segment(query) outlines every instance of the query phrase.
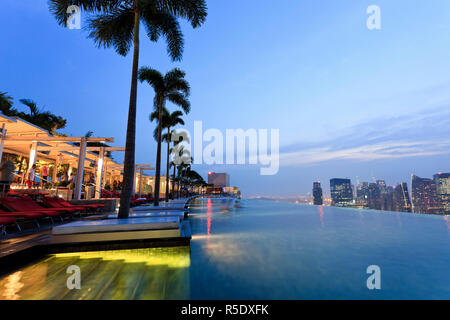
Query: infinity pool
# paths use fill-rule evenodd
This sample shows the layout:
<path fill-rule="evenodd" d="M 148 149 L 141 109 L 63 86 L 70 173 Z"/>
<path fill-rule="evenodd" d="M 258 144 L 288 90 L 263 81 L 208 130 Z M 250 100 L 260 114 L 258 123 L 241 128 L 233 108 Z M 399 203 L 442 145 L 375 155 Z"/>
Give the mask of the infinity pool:
<path fill-rule="evenodd" d="M 253 200 L 243 200 L 238 204 L 231 200 L 203 199 L 194 201 L 189 212 L 193 237 L 190 250 L 185 247 L 111 251 L 51 255 L 0 279 L 0 299 L 450 299 L 450 222 L 448 217 L 300 205 Z M 69 290 L 65 284 L 69 275 L 65 272 L 71 264 L 81 268 L 81 290 Z M 370 275 L 365 272 L 369 265 L 378 265 L 381 271 L 381 290 L 368 290 L 366 283 Z"/>

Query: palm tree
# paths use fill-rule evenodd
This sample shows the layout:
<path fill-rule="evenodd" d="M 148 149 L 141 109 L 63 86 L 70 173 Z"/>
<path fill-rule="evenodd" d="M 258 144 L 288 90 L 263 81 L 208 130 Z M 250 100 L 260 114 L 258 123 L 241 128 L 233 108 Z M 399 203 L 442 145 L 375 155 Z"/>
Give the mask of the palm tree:
<path fill-rule="evenodd" d="M 179 136 L 178 139 L 178 141 L 173 141 L 174 145 L 174 147 L 170 149 L 170 153 L 176 152 L 178 151 L 178 158 L 183 158 L 184 148 L 182 145 L 178 150 L 177 146 L 179 144 L 184 141 L 184 137 L 183 136 Z M 175 185 L 175 181 L 178 181 L 176 173 L 177 168 L 179 171 L 179 166 L 174 162 L 176 161 L 172 161 L 170 165 L 172 168 L 173 166 L 173 178 L 172 191 L 171 189 L 172 194 L 176 194 L 174 192 Z M 178 195 L 179 187 L 179 183 L 178 185 L 178 189 L 177 193 Z"/>
<path fill-rule="evenodd" d="M 24 105 L 29 108 L 30 112 L 28 114 L 23 112 L 18 112 L 17 116 L 46 130 L 51 134 L 55 134 L 55 130 L 64 128 L 66 126 L 67 120 L 50 112 L 39 109 L 37 105 L 33 100 L 29 99 L 20 99 L 19 101 Z"/>
<path fill-rule="evenodd" d="M 205 23 L 207 13 L 206 0 L 49 0 L 50 11 L 56 18 L 60 25 L 65 26 L 69 16 L 67 10 L 70 5 L 77 5 L 80 9 L 94 15 L 88 22 L 87 28 L 90 32 L 89 36 L 99 47 L 114 48 L 119 55 L 126 56 L 133 45 L 133 62 L 127 127 L 126 146 L 124 165 L 123 189 L 121 195 L 120 203 L 119 218 L 128 218 L 131 197 L 134 181 L 135 157 L 136 114 L 139 59 L 139 44 L 140 26 L 142 22 L 151 41 L 157 41 L 162 35 L 166 38 L 168 46 L 168 53 L 174 62 L 182 59 L 184 40 L 177 17 L 183 18 L 189 21 L 194 29 Z"/>
<path fill-rule="evenodd" d="M 188 162 L 183 161 L 182 163 L 178 165 L 178 197 L 180 197 L 180 190 L 184 188 L 186 180 L 186 176 L 187 174 L 191 169 L 191 164 L 193 163 L 193 159 L 194 158 L 190 157 L 190 161 Z M 184 151 L 182 146 L 182 148 L 180 148 L 180 157 L 183 156 Z"/>
<path fill-rule="evenodd" d="M 13 99 L 12 97 L 7 95 L 7 92 L 0 92 L 0 110 L 4 115 L 9 116 L 17 116 L 18 112 L 16 109 L 12 108 L 13 104 Z"/>
<path fill-rule="evenodd" d="M 100 142 L 87 142 L 86 146 L 89 147 L 106 147 L 104 148 L 110 147 L 110 145 Z M 85 135 L 86 138 L 92 137 L 95 131 L 89 130 Z M 104 156 L 109 157 L 107 158 L 113 159 L 111 151 L 106 151 L 104 154 Z M 100 152 L 94 150 L 90 152 L 92 152 L 98 155 L 100 154 Z M 81 144 L 79 143 L 73 143 L 74 145 L 78 146 Z"/>
<path fill-rule="evenodd" d="M 152 87 L 155 92 L 154 105 L 158 115 L 157 140 L 157 148 L 154 202 L 155 207 L 159 205 L 160 181 L 161 159 L 161 135 L 162 137 L 163 112 L 166 102 L 169 101 L 183 109 L 185 113 L 189 113 L 190 109 L 190 103 L 188 99 L 190 92 L 190 87 L 188 83 L 184 78 L 186 73 L 180 70 L 181 69 L 176 68 L 163 75 L 158 71 L 154 69 L 146 67 L 142 67 L 139 71 L 138 79 L 142 82 L 147 82 Z"/>
<path fill-rule="evenodd" d="M 6 92 L 0 92 L 0 110 L 4 115 L 9 116 L 14 116 L 19 117 L 46 130 L 51 134 L 55 134 L 55 130 L 65 128 L 67 121 L 61 117 L 56 115 L 52 113 L 38 108 L 37 103 L 30 99 L 20 99 L 19 101 L 29 109 L 29 113 L 21 112 L 14 108 L 13 107 L 13 99 L 10 95 L 9 97 Z"/>
<path fill-rule="evenodd" d="M 180 117 L 184 114 L 180 111 L 175 111 L 170 114 L 166 115 L 165 119 L 163 116 L 163 128 L 167 128 L 167 132 L 162 138 L 162 140 L 167 142 L 167 148 L 166 171 L 166 186 L 165 195 L 166 193 L 165 201 L 168 202 L 169 188 L 169 171 L 170 167 L 169 160 L 170 150 L 170 146 L 172 135 L 172 133 L 171 128 L 172 128 L 180 124 L 180 125 L 184 125 L 185 124 L 182 118 Z"/>
<path fill-rule="evenodd" d="M 187 172 L 187 178 L 188 184 L 192 187 L 197 187 L 204 186 L 206 183 L 201 175 L 199 174 L 195 171 L 191 169 Z"/>
<path fill-rule="evenodd" d="M 176 179 L 176 171 L 177 165 L 173 162 L 175 161 L 171 161 L 170 164 L 170 168 L 173 168 L 172 181 L 172 183 L 171 194 L 174 195 L 174 191 Z M 171 148 L 170 152 L 172 153 L 172 150 L 174 150 L 174 148 Z M 175 145 L 175 142 L 174 143 Z"/>

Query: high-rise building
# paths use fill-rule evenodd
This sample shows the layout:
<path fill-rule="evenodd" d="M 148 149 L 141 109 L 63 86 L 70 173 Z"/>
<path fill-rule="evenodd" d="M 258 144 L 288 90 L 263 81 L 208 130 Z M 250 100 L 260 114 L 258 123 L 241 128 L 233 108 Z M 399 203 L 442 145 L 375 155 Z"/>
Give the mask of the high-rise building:
<path fill-rule="evenodd" d="M 320 181 L 313 183 L 313 201 L 314 205 L 323 205 L 323 194 Z"/>
<path fill-rule="evenodd" d="M 418 213 L 423 213 L 434 214 L 438 213 L 439 209 L 436 188 L 436 184 L 434 179 L 422 178 L 412 174 L 411 181 L 411 195 L 413 207 L 413 212 Z"/>
<path fill-rule="evenodd" d="M 387 186 L 384 180 L 378 180 L 376 181 L 377 189 L 377 194 L 376 205 L 378 210 L 392 211 L 394 209 L 393 206 L 393 193 L 394 189 L 391 187 Z"/>
<path fill-rule="evenodd" d="M 212 185 L 219 188 L 222 187 L 229 187 L 230 185 L 230 178 L 228 174 L 226 173 L 221 173 L 209 172 L 208 177 L 208 184 Z"/>
<path fill-rule="evenodd" d="M 382 206 L 382 210 L 390 211 L 394 211 L 393 197 L 394 189 L 392 186 L 386 186 L 382 191 L 382 198 L 383 202 Z"/>
<path fill-rule="evenodd" d="M 450 173 L 439 173 L 435 175 L 434 176 L 434 181 L 436 186 L 437 202 L 438 200 L 439 212 L 441 214 L 450 214 Z"/>
<path fill-rule="evenodd" d="M 369 185 L 368 198 L 368 207 L 371 209 L 380 210 L 382 209 L 381 205 L 382 201 L 381 194 L 380 185 L 377 183 L 370 183 Z"/>
<path fill-rule="evenodd" d="M 353 203 L 353 195 L 351 183 L 351 179 L 343 179 L 335 178 L 330 180 L 330 188 L 332 201 L 332 205 L 337 206 L 344 206 Z"/>
<path fill-rule="evenodd" d="M 368 205 L 369 191 L 369 186 L 368 182 L 361 182 L 357 187 L 356 194 L 356 198 L 358 203 L 363 205 L 366 206 Z"/>
<path fill-rule="evenodd" d="M 393 207 L 394 211 L 405 212 L 411 212 L 411 202 L 409 196 L 407 185 L 407 183 L 403 182 L 398 185 L 394 188 L 393 197 Z"/>

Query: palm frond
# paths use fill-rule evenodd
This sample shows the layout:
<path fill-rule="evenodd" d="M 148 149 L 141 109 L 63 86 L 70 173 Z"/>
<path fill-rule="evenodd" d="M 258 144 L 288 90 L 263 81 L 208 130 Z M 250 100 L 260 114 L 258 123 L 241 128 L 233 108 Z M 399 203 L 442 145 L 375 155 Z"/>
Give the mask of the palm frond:
<path fill-rule="evenodd" d="M 140 82 L 146 82 L 151 86 L 152 86 L 155 91 L 156 92 L 164 90 L 164 84 L 163 75 L 157 70 L 147 67 L 141 67 L 139 70 L 138 74 L 138 78 Z"/>
<path fill-rule="evenodd" d="M 187 115 L 190 111 L 190 103 L 187 99 L 186 96 L 178 92 L 171 92 L 173 93 L 169 93 L 166 97 L 168 100 L 176 105 L 180 106 L 184 111 Z"/>
<path fill-rule="evenodd" d="M 192 27 L 197 28 L 206 21 L 207 13 L 207 6 L 205 0 L 157 0 L 158 7 L 165 10 L 173 15 L 181 17 L 186 19 L 191 23 Z"/>
<path fill-rule="evenodd" d="M 24 105 L 28 107 L 30 110 L 30 111 L 31 116 L 34 116 L 40 113 L 40 111 L 38 107 L 37 106 L 36 102 L 30 99 L 20 99 L 19 101 Z"/>
<path fill-rule="evenodd" d="M 48 0 L 48 4 L 50 12 L 54 15 L 58 23 L 62 26 L 66 26 L 67 21 L 70 15 L 67 11 L 70 6 L 74 5 L 78 6 L 82 10 L 93 13 L 105 13 L 110 12 L 114 10 L 119 7 L 123 0 Z"/>
<path fill-rule="evenodd" d="M 120 8 L 108 13 L 98 15 L 88 20 L 88 24 L 87 28 L 90 32 L 88 37 L 93 39 L 97 46 L 107 48 L 113 47 L 117 53 L 123 56 L 127 55 L 133 43 L 134 33 L 134 25 L 135 15 L 133 11 L 125 8 Z"/>
<path fill-rule="evenodd" d="M 14 108 L 12 108 L 13 104 L 13 98 L 10 96 L 5 92 L 0 92 L 0 110 L 4 115 L 9 116 L 14 116 L 18 114 L 18 111 Z"/>
<path fill-rule="evenodd" d="M 173 61 L 178 61 L 182 58 L 184 46 L 184 40 L 180 25 L 175 16 L 163 11 L 143 10 L 142 15 L 142 19 L 148 35 L 151 41 L 158 41 L 161 35 L 165 37 L 167 44 L 167 52 Z"/>

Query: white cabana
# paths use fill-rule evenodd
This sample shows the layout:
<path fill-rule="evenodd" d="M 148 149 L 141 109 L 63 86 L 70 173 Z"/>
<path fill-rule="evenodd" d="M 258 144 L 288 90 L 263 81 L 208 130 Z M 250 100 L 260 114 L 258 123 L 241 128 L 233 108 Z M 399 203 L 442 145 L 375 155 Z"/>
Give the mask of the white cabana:
<path fill-rule="evenodd" d="M 95 147 L 87 146 L 88 142 L 113 143 L 115 138 L 105 137 L 76 137 L 56 136 L 50 135 L 47 131 L 20 118 L 16 117 L 8 117 L 0 113 L 0 125 L 2 129 L 0 140 L 0 160 L 3 152 L 6 152 L 29 158 L 29 166 L 35 164 L 37 159 L 49 162 L 55 165 L 52 180 L 56 182 L 56 169 L 59 164 L 69 164 L 70 170 L 73 166 L 77 168 L 77 173 L 74 199 L 80 199 L 84 172 L 85 168 L 91 168 L 95 176 L 96 194 L 96 198 L 100 198 L 101 188 L 104 186 L 107 175 L 114 176 L 120 176 L 123 166 L 106 157 L 105 153 L 109 151 L 124 151 L 126 148 L 108 147 Z"/>

